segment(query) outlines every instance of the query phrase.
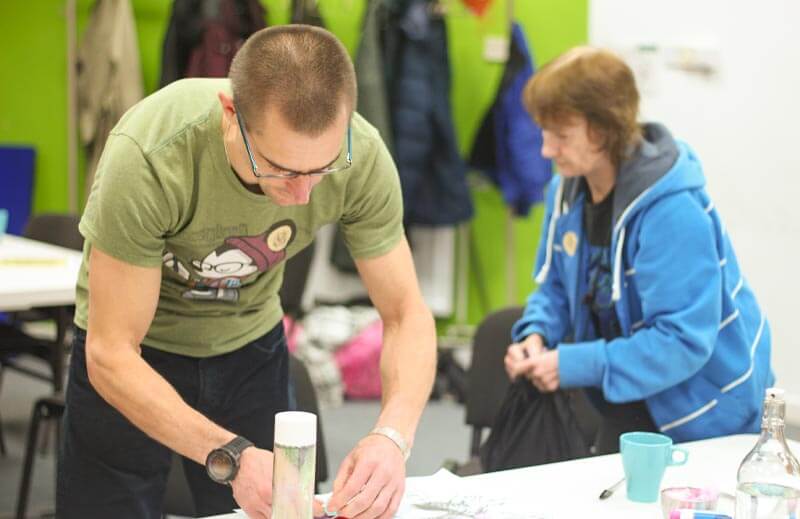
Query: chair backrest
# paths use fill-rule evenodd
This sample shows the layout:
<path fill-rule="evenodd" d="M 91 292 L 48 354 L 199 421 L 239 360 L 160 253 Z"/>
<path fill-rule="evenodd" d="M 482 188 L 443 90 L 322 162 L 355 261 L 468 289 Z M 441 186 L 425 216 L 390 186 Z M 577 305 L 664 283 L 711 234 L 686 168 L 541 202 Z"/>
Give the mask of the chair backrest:
<path fill-rule="evenodd" d="M 511 327 L 522 316 L 523 307 L 511 307 L 489 314 L 480 324 L 473 339 L 472 359 L 467 374 L 466 413 L 466 424 L 473 426 L 473 441 L 472 454 L 476 454 L 480 441 L 480 433 L 483 427 L 491 427 L 510 383 L 504 368 L 503 358 L 511 341 Z"/>
<path fill-rule="evenodd" d="M 287 261 L 284 269 L 283 282 L 279 292 L 281 304 L 286 314 L 297 318 L 301 313 L 301 307 L 302 299 L 314 255 L 315 246 L 313 242 Z"/>
<path fill-rule="evenodd" d="M 25 227 L 23 235 L 31 239 L 79 251 L 83 249 L 84 239 L 78 229 L 80 216 L 72 214 L 40 214 L 31 218 Z M 72 327 L 73 313 L 73 305 L 35 309 L 27 311 L 18 312 L 13 315 L 12 320 L 19 322 L 52 319 L 56 321 L 56 334 L 55 343 L 68 349 L 67 332 Z M 55 377 L 55 383 L 56 389 L 60 389 L 62 377 L 60 375 Z M 54 364 L 53 369 L 59 372 L 61 368 Z"/>
<path fill-rule="evenodd" d="M 293 355 L 290 355 L 289 366 L 290 374 L 290 378 L 293 384 L 295 397 L 298 411 L 303 411 L 312 413 L 317 416 L 317 448 L 316 471 L 316 483 L 324 482 L 329 478 L 328 469 L 327 458 L 323 433 L 322 424 L 316 392 L 307 369 L 303 363 Z"/>
<path fill-rule="evenodd" d="M 24 236 L 28 238 L 76 250 L 82 250 L 84 240 L 78 229 L 80 219 L 79 216 L 70 214 L 40 214 L 31 218 L 25 228 Z"/>

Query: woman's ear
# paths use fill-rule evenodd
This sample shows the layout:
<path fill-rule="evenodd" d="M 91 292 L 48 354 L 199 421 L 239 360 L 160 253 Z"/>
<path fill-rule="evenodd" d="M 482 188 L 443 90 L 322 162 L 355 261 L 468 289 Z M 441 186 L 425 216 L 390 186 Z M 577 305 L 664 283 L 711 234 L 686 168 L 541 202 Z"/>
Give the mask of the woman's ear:
<path fill-rule="evenodd" d="M 599 152 L 606 151 L 605 148 L 607 144 L 607 138 L 605 133 L 601 130 L 597 128 L 591 123 L 587 121 L 586 131 L 589 142 L 595 147 L 595 151 Z"/>

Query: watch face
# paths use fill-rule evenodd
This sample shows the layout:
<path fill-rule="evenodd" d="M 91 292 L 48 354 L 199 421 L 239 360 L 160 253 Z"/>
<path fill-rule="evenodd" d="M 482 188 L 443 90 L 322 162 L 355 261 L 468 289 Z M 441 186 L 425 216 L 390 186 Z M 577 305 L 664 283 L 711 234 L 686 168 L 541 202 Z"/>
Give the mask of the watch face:
<path fill-rule="evenodd" d="M 207 470 L 211 478 L 216 481 L 227 482 L 231 477 L 234 467 L 234 461 L 229 453 L 221 449 L 217 449 L 210 454 L 207 461 Z"/>

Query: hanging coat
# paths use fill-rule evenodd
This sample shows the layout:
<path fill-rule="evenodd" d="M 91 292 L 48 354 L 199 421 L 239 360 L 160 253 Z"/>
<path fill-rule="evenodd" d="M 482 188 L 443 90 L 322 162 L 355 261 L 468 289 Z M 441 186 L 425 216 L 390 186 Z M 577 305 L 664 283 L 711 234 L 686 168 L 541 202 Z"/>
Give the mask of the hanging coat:
<path fill-rule="evenodd" d="M 77 80 L 78 112 L 81 142 L 86 148 L 86 197 L 89 193 L 97 164 L 109 133 L 125 111 L 143 97 L 143 90 L 138 43 L 133 13 L 129 0 L 98 0 L 95 5 L 78 51 Z"/>
<path fill-rule="evenodd" d="M 388 14 L 383 0 L 369 0 L 364 19 L 360 41 L 354 63 L 357 79 L 358 100 L 357 111 L 378 130 L 388 149 L 393 153 L 393 143 L 386 85 L 380 36 L 380 24 L 385 21 Z M 342 272 L 358 273 L 355 264 L 349 253 L 340 228 L 338 227 L 332 244 L 330 259 L 332 264 Z"/>
<path fill-rule="evenodd" d="M 393 142 L 388 101 L 388 94 L 384 73 L 384 67 L 380 37 L 380 25 L 385 21 L 388 14 L 382 0 L 368 0 L 361 36 L 354 63 L 357 78 L 358 100 L 357 111 L 379 131 L 390 152 L 393 151 Z"/>
<path fill-rule="evenodd" d="M 516 215 L 527 216 L 533 204 L 542 202 L 545 187 L 552 177 L 552 162 L 541 155 L 542 131 L 529 115 L 522 102 L 522 93 L 526 84 L 534 73 L 533 61 L 527 45 L 524 33 L 518 23 L 512 25 L 510 52 L 497 98 L 478 133 L 470 162 L 472 166 L 484 172 L 500 189 L 506 203 Z"/>
<path fill-rule="evenodd" d="M 162 87 L 178 79 L 186 77 L 223 77 L 227 76 L 234 55 L 249 36 L 266 25 L 266 13 L 259 0 L 175 0 L 163 46 L 161 78 L 160 83 Z"/>
<path fill-rule="evenodd" d="M 466 178 L 467 167 L 458 149 L 450 102 L 450 73 L 445 25 L 441 17 L 433 17 L 426 0 L 406 0 L 394 2 L 402 8 L 387 29 L 388 44 L 386 48 L 389 69 L 387 83 L 390 87 L 390 106 L 395 146 L 394 150 L 402 187 L 406 224 L 437 225 L 454 225 L 470 219 L 473 214 L 473 205 Z"/>

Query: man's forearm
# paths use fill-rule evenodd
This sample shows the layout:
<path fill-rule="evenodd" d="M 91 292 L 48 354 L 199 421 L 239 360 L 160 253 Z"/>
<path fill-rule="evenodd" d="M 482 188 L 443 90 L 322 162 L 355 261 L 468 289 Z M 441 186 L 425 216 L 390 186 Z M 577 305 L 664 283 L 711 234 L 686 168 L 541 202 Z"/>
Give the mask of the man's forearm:
<path fill-rule="evenodd" d="M 136 351 L 128 347 L 115 348 L 114 353 L 92 354 L 87 344 L 87 368 L 91 383 L 99 394 L 137 427 L 145 433 L 174 451 L 203 465 L 208 452 L 231 440 L 235 435 L 215 424 L 186 404 L 177 392 L 164 378 L 148 365 Z"/>
<path fill-rule="evenodd" d="M 378 421 L 378 426 L 386 426 L 394 428 L 412 443 L 421 414 L 429 398 L 436 369 L 436 337 L 434 321 L 429 311 L 423 307 L 417 311 L 405 313 L 397 323 L 384 322 L 384 343 L 381 357 L 382 397 L 382 411 Z"/>

